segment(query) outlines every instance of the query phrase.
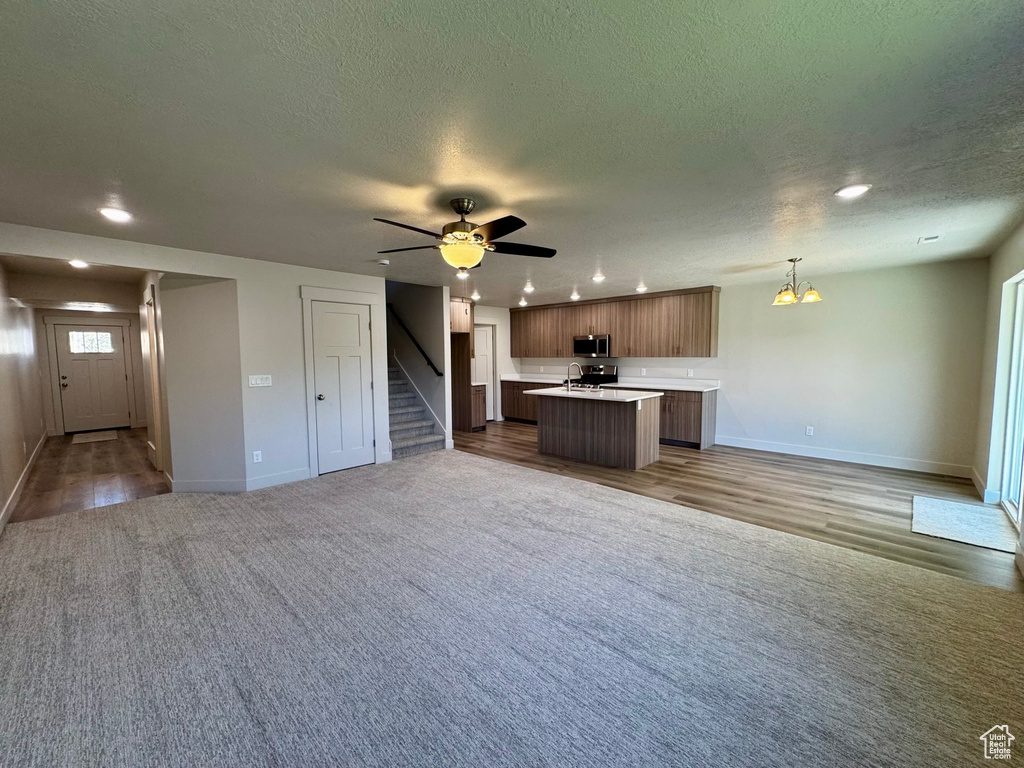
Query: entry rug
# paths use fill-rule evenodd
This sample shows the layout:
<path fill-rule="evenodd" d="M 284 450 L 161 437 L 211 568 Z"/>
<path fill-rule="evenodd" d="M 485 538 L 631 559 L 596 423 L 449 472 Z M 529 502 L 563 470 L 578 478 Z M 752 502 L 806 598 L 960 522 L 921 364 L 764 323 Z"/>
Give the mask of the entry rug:
<path fill-rule="evenodd" d="M 75 444 L 99 442 L 113 440 L 117 440 L 117 434 L 116 430 L 107 430 L 103 431 L 84 433 L 79 433 L 75 434 L 71 442 Z"/>
<path fill-rule="evenodd" d="M 1003 509 L 999 506 L 965 503 L 919 496 L 913 496 L 912 532 L 970 544 L 996 550 L 1013 553 L 1019 537 L 1018 533 Z"/>

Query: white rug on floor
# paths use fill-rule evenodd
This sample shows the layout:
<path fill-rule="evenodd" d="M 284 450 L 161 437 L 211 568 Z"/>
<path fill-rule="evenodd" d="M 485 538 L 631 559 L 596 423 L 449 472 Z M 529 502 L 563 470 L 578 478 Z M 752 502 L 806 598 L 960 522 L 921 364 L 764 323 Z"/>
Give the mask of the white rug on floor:
<path fill-rule="evenodd" d="M 1019 535 L 1004 510 L 1000 506 L 965 503 L 919 496 L 913 496 L 912 531 L 918 533 L 1002 551 L 1013 553 Z"/>
<path fill-rule="evenodd" d="M 76 444 L 97 442 L 113 440 L 117 440 L 117 434 L 116 430 L 101 431 L 86 433 L 81 433 L 75 434 L 72 440 L 72 444 Z"/>

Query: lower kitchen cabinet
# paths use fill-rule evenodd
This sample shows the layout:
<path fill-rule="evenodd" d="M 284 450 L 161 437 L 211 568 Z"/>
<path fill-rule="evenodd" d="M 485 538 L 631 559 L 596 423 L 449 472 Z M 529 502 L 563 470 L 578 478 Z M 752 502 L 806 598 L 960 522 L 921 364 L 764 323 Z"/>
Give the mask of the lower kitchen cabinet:
<path fill-rule="evenodd" d="M 664 443 L 697 445 L 701 450 L 714 445 L 716 426 L 717 391 L 701 392 L 665 391 L 661 401 L 660 440 Z"/>
<path fill-rule="evenodd" d="M 472 385 L 472 431 L 477 431 L 486 428 L 486 385 Z"/>
<path fill-rule="evenodd" d="M 528 390 L 544 388 L 549 385 L 528 382 L 508 381 L 501 381 L 502 403 L 502 415 L 506 419 L 536 423 L 537 419 L 537 405 L 535 396 L 526 395 L 522 393 Z"/>

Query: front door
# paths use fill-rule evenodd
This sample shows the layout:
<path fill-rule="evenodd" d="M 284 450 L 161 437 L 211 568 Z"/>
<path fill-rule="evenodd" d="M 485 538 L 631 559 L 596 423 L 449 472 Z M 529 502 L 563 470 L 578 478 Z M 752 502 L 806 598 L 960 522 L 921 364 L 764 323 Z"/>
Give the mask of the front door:
<path fill-rule="evenodd" d="M 116 326 L 98 326 L 56 325 L 55 329 L 61 400 L 65 432 L 72 432 L 126 427 L 130 425 L 127 373 L 123 329 Z"/>
<path fill-rule="evenodd" d="M 315 397 L 318 461 L 321 474 L 374 462 L 374 435 L 369 306 L 334 302 L 312 301 Z"/>
<path fill-rule="evenodd" d="M 494 400 L 495 392 L 492 326 L 475 326 L 474 331 L 475 356 L 473 360 L 473 375 L 472 382 L 477 383 L 486 383 L 486 418 L 489 422 L 494 419 Z"/>

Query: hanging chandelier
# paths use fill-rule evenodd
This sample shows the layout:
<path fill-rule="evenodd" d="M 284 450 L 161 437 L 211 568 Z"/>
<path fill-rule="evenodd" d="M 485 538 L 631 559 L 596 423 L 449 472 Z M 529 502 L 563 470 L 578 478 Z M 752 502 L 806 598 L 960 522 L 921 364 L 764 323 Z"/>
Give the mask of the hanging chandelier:
<path fill-rule="evenodd" d="M 792 265 L 787 275 L 788 282 L 781 287 L 771 306 L 786 306 L 798 303 L 816 303 L 822 300 L 819 294 L 808 281 L 798 282 L 796 264 L 803 260 L 799 258 L 792 258 L 788 260 Z M 801 295 L 801 288 L 806 284 L 807 288 Z"/>

